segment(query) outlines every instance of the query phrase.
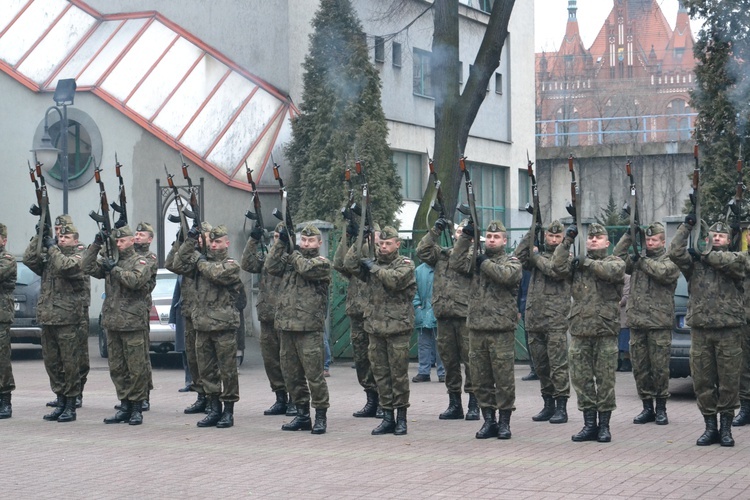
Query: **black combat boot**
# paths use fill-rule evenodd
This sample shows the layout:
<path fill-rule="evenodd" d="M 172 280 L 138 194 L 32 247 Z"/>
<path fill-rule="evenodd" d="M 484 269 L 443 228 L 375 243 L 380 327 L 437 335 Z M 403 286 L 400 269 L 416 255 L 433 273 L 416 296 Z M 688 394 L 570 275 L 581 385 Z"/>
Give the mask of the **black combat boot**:
<path fill-rule="evenodd" d="M 77 408 L 81 408 L 82 406 L 82 393 L 76 397 L 75 403 L 75 407 Z"/>
<path fill-rule="evenodd" d="M 109 424 L 129 422 L 131 415 L 132 409 L 131 402 L 126 400 L 122 400 L 119 409 L 114 416 L 110 417 L 104 419 L 104 423 Z"/>
<path fill-rule="evenodd" d="M 512 410 L 498 410 L 498 439 L 511 439 L 510 421 L 511 417 Z"/>
<path fill-rule="evenodd" d="M 706 446 L 718 443 L 720 442 L 720 435 L 717 426 L 717 419 L 716 415 L 704 415 L 705 428 L 704 433 L 700 436 L 696 442 L 696 446 Z"/>
<path fill-rule="evenodd" d="M 70 397 L 66 399 L 64 408 L 62 412 L 57 419 L 58 422 L 70 422 L 76 420 L 76 397 Z"/>
<path fill-rule="evenodd" d="M 46 403 L 46 406 L 51 407 L 55 407 L 62 406 L 65 404 L 60 402 L 59 395 L 56 395 L 55 399 Z"/>
<path fill-rule="evenodd" d="M 449 405 L 447 409 L 439 415 L 439 419 L 443 420 L 464 419 L 464 414 L 461 399 L 461 392 L 449 392 Z"/>
<path fill-rule="evenodd" d="M 58 400 L 61 404 L 53 409 L 51 412 L 43 416 L 43 419 L 47 421 L 57 421 L 60 416 L 64 411 L 65 408 L 66 398 L 61 394 L 58 395 Z"/>
<path fill-rule="evenodd" d="M 141 412 L 145 412 L 150 410 L 150 390 L 147 394 L 147 398 L 146 399 L 142 401 L 141 408 Z"/>
<path fill-rule="evenodd" d="M 477 399 L 473 393 L 469 393 L 469 398 L 467 410 L 465 420 L 475 421 L 480 419 L 480 412 Z"/>
<path fill-rule="evenodd" d="M 377 419 L 381 419 L 381 421 L 384 417 L 384 412 L 382 406 L 381 407 L 379 403 L 375 414 L 375 418 Z"/>
<path fill-rule="evenodd" d="M 475 435 L 476 439 L 486 439 L 496 437 L 498 436 L 498 426 L 495 415 L 495 408 L 483 408 L 481 411 L 484 419 L 484 423 L 480 429 Z"/>
<path fill-rule="evenodd" d="M 650 422 L 654 422 L 656 419 L 656 414 L 654 410 L 654 403 L 653 399 L 645 399 L 641 401 L 643 405 L 643 409 L 633 420 L 633 424 L 644 424 Z"/>
<path fill-rule="evenodd" d="M 379 400 L 378 394 L 376 390 L 365 390 L 367 399 L 365 406 L 359 411 L 353 413 L 353 416 L 359 418 L 371 418 L 376 416 Z"/>
<path fill-rule="evenodd" d="M 327 408 L 316 408 L 315 413 L 315 418 L 314 423 L 312 427 L 311 434 L 324 434 L 327 429 Z"/>
<path fill-rule="evenodd" d="M 746 425 L 750 423 L 750 400 L 740 400 L 740 409 L 737 415 L 733 420 L 732 425 L 737 427 Z"/>
<path fill-rule="evenodd" d="M 291 422 L 282 425 L 281 430 L 287 431 L 312 430 L 312 425 L 310 415 L 310 407 L 309 403 L 305 403 L 296 406 L 296 416 Z"/>
<path fill-rule="evenodd" d="M 735 444 L 731 431 L 733 416 L 734 418 L 733 412 L 724 412 L 720 414 L 720 426 L 719 430 L 720 440 L 720 445 L 724 447 L 733 447 Z"/>
<path fill-rule="evenodd" d="M 537 414 L 531 417 L 533 421 L 549 421 L 553 415 L 555 411 L 555 402 L 553 396 L 546 395 L 542 395 L 544 403 L 542 410 Z"/>
<path fill-rule="evenodd" d="M 224 408 L 220 418 L 216 425 L 217 428 L 229 428 L 233 426 L 233 414 L 234 402 L 224 402 L 223 404 Z"/>
<path fill-rule="evenodd" d="M 396 425 L 394 418 L 394 410 L 383 409 L 383 414 L 384 414 L 382 422 L 370 433 L 373 435 L 377 435 L 390 434 L 394 433 Z"/>
<path fill-rule="evenodd" d="M 205 417 L 196 423 L 198 427 L 211 427 L 216 426 L 221 417 L 222 411 L 222 405 L 218 396 L 214 395 L 211 396 L 207 395 L 206 397 L 208 401 L 207 406 L 209 410 Z"/>
<path fill-rule="evenodd" d="M 596 410 L 583 410 L 584 426 L 578 434 L 573 435 L 571 439 L 575 442 L 592 441 L 597 440 L 598 437 L 597 414 Z"/>
<path fill-rule="evenodd" d="M 567 405 L 568 397 L 559 397 L 555 399 L 556 406 L 553 416 L 549 419 L 549 423 L 556 424 L 568 423 Z"/>
<path fill-rule="evenodd" d="M 143 407 L 143 401 L 133 401 L 131 404 L 131 415 L 129 421 L 128 420 L 129 425 L 141 425 L 143 422 L 143 413 L 142 415 Z"/>
<path fill-rule="evenodd" d="M 192 414 L 203 413 L 206 409 L 208 402 L 208 400 L 205 394 L 201 394 L 199 393 L 195 402 L 191 405 L 184 409 L 184 414 Z"/>
<path fill-rule="evenodd" d="M 597 442 L 604 443 L 611 442 L 611 434 L 609 424 L 612 411 L 607 411 L 598 413 L 599 423 L 599 427 L 597 437 Z"/>
<path fill-rule="evenodd" d="M 291 400 L 291 395 L 288 403 L 285 415 L 288 416 L 296 416 L 298 412 L 297 407 Z"/>
<path fill-rule="evenodd" d="M 11 418 L 12 416 L 11 393 L 4 393 L 0 395 L 0 419 L 4 419 Z"/>
<path fill-rule="evenodd" d="M 266 410 L 264 411 L 263 415 L 283 415 L 286 413 L 288 400 L 287 399 L 287 395 L 285 391 L 276 391 L 276 400 L 274 404 Z"/>
<path fill-rule="evenodd" d="M 396 410 L 396 424 L 393 432 L 395 436 L 396 435 L 407 435 L 407 407 L 401 407 Z"/>
<path fill-rule="evenodd" d="M 669 423 L 667 414 L 666 409 L 666 398 L 656 398 L 655 417 L 655 423 L 658 425 L 666 425 Z"/>

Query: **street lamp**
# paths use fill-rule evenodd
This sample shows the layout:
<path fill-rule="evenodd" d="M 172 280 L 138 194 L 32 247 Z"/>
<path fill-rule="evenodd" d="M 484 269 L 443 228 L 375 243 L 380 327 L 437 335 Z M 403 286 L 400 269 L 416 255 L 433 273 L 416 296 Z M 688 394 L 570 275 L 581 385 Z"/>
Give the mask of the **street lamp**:
<path fill-rule="evenodd" d="M 47 173 L 53 168 L 59 155 L 60 158 L 60 166 L 63 194 L 63 213 L 68 214 L 69 167 L 68 162 L 68 129 L 67 106 L 73 104 L 76 88 L 75 79 L 60 79 L 57 84 L 53 98 L 55 105 L 50 107 L 45 111 L 44 126 L 44 132 L 39 145 L 30 151 L 35 154 L 36 161 L 44 165 Z M 60 120 L 60 130 L 61 150 L 53 146 L 49 132 L 48 115 L 53 110 L 58 113 Z"/>

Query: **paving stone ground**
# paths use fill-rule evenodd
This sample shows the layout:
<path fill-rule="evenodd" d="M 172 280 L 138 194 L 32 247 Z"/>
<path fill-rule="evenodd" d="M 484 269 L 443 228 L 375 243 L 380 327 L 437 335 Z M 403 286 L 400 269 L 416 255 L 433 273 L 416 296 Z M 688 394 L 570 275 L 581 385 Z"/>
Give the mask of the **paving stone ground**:
<path fill-rule="evenodd" d="M 478 440 L 473 437 L 482 422 L 440 421 L 436 416 L 447 407 L 447 397 L 433 370 L 433 382 L 412 384 L 408 436 L 370 436 L 378 421 L 350 417 L 365 402 L 349 360 L 334 362 L 328 382 L 331 395 L 327 434 L 321 436 L 279 430 L 288 417 L 261 415 L 273 401 L 254 339 L 248 339 L 248 354 L 240 370 L 241 401 L 236 405 L 233 429 L 199 429 L 195 424 L 199 417 L 181 413 L 195 396 L 176 392 L 183 384 L 183 373 L 175 358 L 153 357 L 155 389 L 151 395 L 153 409 L 145 414 L 143 426 L 105 425 L 101 421 L 114 412 L 115 395 L 105 359 L 98 357 L 95 338 L 91 338 L 92 370 L 76 423 L 43 422 L 44 404 L 52 397 L 38 347 L 14 348 L 13 370 L 18 388 L 13 395 L 13 418 L 0 422 L 0 495 L 5 499 L 86 498 L 365 498 L 369 499 L 442 497 L 587 499 L 592 498 L 665 499 L 750 499 L 750 427 L 734 429 L 735 448 L 694 446 L 703 428 L 689 379 L 671 380 L 668 426 L 632 425 L 632 419 L 640 410 L 631 373 L 617 373 L 617 410 L 612 414 L 612 443 L 572 443 L 569 437 L 583 426 L 573 395 L 569 405 L 570 423 L 560 425 L 533 422 L 531 418 L 541 407 L 538 382 L 520 381 L 529 368 L 516 365 L 516 408 L 511 420 L 512 440 Z M 410 377 L 417 373 L 412 363 Z"/>

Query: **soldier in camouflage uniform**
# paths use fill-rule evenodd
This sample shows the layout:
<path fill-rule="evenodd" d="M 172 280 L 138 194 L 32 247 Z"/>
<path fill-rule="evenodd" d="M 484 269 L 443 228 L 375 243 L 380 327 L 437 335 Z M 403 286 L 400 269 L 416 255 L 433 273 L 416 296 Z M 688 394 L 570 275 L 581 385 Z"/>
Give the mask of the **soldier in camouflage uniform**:
<path fill-rule="evenodd" d="M 378 411 L 379 401 L 377 387 L 368 355 L 369 335 L 364 329 L 364 311 L 368 298 L 365 294 L 365 286 L 356 276 L 348 271 L 344 263 L 345 258 L 351 247 L 347 242 L 355 240 L 358 233 L 358 225 L 354 222 L 350 222 L 342 235 L 333 260 L 333 268 L 348 280 L 346 307 L 346 314 L 350 321 L 350 336 L 355 367 L 359 384 L 365 391 L 367 400 L 365 406 L 360 410 L 353 413 L 353 417 L 376 417 Z"/>
<path fill-rule="evenodd" d="M 417 247 L 417 258 L 435 268 L 433 288 L 433 310 L 437 319 L 437 336 L 438 352 L 445 368 L 445 382 L 449 397 L 449 407 L 439 415 L 439 419 L 463 419 L 464 415 L 461 398 L 462 384 L 461 365 L 464 364 L 465 378 L 463 389 L 469 396 L 466 420 L 479 420 L 479 409 L 472 380 L 469 359 L 469 330 L 466 320 L 468 312 L 468 299 L 471 277 L 458 272 L 450 266 L 449 262 L 453 249 L 440 246 L 440 236 L 451 222 L 444 219 L 438 219 L 433 227 L 420 241 Z M 465 219 L 455 232 L 455 239 L 459 238 L 461 230 L 469 219 Z"/>
<path fill-rule="evenodd" d="M 115 386 L 121 407 L 114 416 L 103 420 L 106 424 L 127 422 L 131 425 L 140 425 L 144 421 L 141 407 L 148 394 L 148 371 L 143 354 L 143 345 L 148 327 L 150 282 L 152 277 L 151 263 L 135 252 L 133 231 L 126 225 L 112 231 L 120 258 L 116 262 L 106 255 L 98 259 L 106 235 L 98 232 L 93 244 L 89 246 L 83 256 L 83 270 L 96 279 L 105 279 L 105 297 L 102 309 L 102 326 L 107 332 L 108 359 L 111 378 Z"/>
<path fill-rule="evenodd" d="M 156 285 L 156 279 L 158 268 L 158 260 L 157 255 L 150 251 L 150 245 L 154 237 L 154 233 L 153 226 L 146 222 L 140 222 L 136 227 L 134 235 L 134 245 L 135 251 L 151 264 L 152 275 L 149 292 L 149 303 L 153 306 L 151 294 Z M 150 355 L 150 336 L 149 331 L 146 331 L 146 336 L 144 340 L 145 356 L 146 365 L 148 369 L 148 394 L 146 399 L 142 404 L 142 411 L 149 411 L 150 407 L 150 391 L 153 390 L 153 379 Z"/>
<path fill-rule="evenodd" d="M 739 406 L 739 386 L 742 355 L 741 340 L 746 324 L 742 283 L 745 276 L 745 256 L 740 253 L 728 252 L 729 229 L 724 223 L 715 223 L 708 231 L 713 247 L 707 255 L 702 255 L 687 245 L 691 230 L 697 221 L 694 214 L 689 214 L 677 231 L 670 245 L 669 256 L 678 266 L 688 282 L 689 299 L 686 320 L 691 328 L 690 368 L 699 409 L 704 417 L 705 430 L 696 443 L 699 447 L 719 443 L 723 446 L 734 446 L 731 428 L 734 412 Z M 717 414 L 720 414 L 720 427 L 717 432 Z"/>
<path fill-rule="evenodd" d="M 467 323 L 470 331 L 470 351 L 471 373 L 474 380 L 478 402 L 485 423 L 476 434 L 477 439 L 496 437 L 503 439 L 511 439 L 510 421 L 515 402 L 514 353 L 515 330 L 517 325 L 517 294 L 522 275 L 522 263 L 514 256 L 505 254 L 507 239 L 506 229 L 501 221 L 493 220 L 488 224 L 485 235 L 485 253 L 474 255 L 472 244 L 474 228 L 471 223 L 464 227 L 450 258 L 449 265 L 458 272 L 470 277 L 471 281 L 469 296 Z M 496 420 L 495 413 L 496 408 L 500 417 Z"/>
<path fill-rule="evenodd" d="M 11 363 L 11 352 L 10 329 L 15 314 L 13 293 L 17 276 L 17 267 L 15 257 L 6 251 L 8 236 L 7 227 L 0 222 L 0 419 L 12 418 L 12 411 L 11 394 L 15 386 Z"/>
<path fill-rule="evenodd" d="M 307 224 L 300 233 L 300 248 L 290 251 L 290 240 L 286 227 L 280 230 L 279 242 L 272 247 L 268 259 L 268 272 L 283 279 L 283 284 L 277 306 L 274 325 L 281 333 L 281 363 L 291 398 L 297 408 L 297 415 L 290 423 L 282 425 L 282 429 L 287 431 L 310 430 L 312 434 L 324 434 L 327 429 L 327 410 L 329 406 L 329 392 L 323 373 L 323 338 L 331 271 L 331 262 L 319 253 L 322 242 L 321 234 L 317 227 Z M 311 400 L 316 412 L 314 424 L 310 418 Z"/>
<path fill-rule="evenodd" d="M 642 256 L 638 253 L 628 254 L 628 249 L 632 244 L 630 232 L 625 232 L 612 253 L 626 262 L 626 274 L 630 274 L 630 293 L 626 308 L 627 322 L 630 329 L 630 354 L 637 391 L 643 405 L 643 411 L 632 420 L 636 425 L 655 421 L 659 426 L 668 424 L 666 401 L 669 396 L 669 368 L 672 328 L 674 321 L 674 293 L 680 270 L 669 258 L 666 251 L 664 226 L 658 222 L 652 222 L 645 231 L 646 254 Z M 657 405 L 654 411 L 654 399 Z"/>
<path fill-rule="evenodd" d="M 732 426 L 744 426 L 750 423 L 750 231 L 746 231 L 745 236 L 748 250 L 745 254 L 745 277 L 743 282 L 745 315 L 748 323 L 742 335 L 742 358 L 740 374 L 740 385 L 739 389 L 740 409 L 737 415 L 732 422 Z"/>
<path fill-rule="evenodd" d="M 237 330 L 240 324 L 240 315 L 237 306 L 237 298 L 242 292 L 239 263 L 227 255 L 230 244 L 227 227 L 220 225 L 211 230 L 207 241 L 209 248 L 205 254 L 199 251 L 197 243 L 202 232 L 196 227 L 191 228 L 185 241 L 180 247 L 179 257 L 187 273 L 194 273 L 195 292 L 191 315 L 196 333 L 196 351 L 201 384 L 207 398 L 208 414 L 197 423 L 198 427 L 228 428 L 233 426 L 234 403 L 239 401 L 238 369 L 236 360 L 237 346 Z"/>
<path fill-rule="evenodd" d="M 184 319 L 185 341 L 185 353 L 192 382 L 190 386 L 191 390 L 197 393 L 196 401 L 183 410 L 185 414 L 196 414 L 206 411 L 207 403 L 205 392 L 201 384 L 197 358 L 196 343 L 196 333 L 192 319 L 192 314 L 195 302 L 196 287 L 195 272 L 193 267 L 185 263 L 180 259 L 179 252 L 180 247 L 186 238 L 180 230 L 165 260 L 165 268 L 182 276 L 181 291 L 181 312 Z M 204 238 L 208 241 L 209 234 L 212 229 L 211 225 L 204 221 L 201 225 Z M 201 247 L 203 240 L 199 237 L 196 244 Z"/>
<path fill-rule="evenodd" d="M 557 219 L 549 225 L 544 234 L 544 244 L 538 251 L 534 249 L 533 231 L 528 232 L 516 248 L 515 254 L 531 275 L 526 301 L 525 318 L 525 327 L 528 335 L 529 349 L 540 383 L 544 407 L 538 414 L 531 418 L 535 421 L 548 421 L 555 424 L 568 422 L 567 406 L 570 390 L 568 359 L 567 325 L 560 319 L 567 317 L 570 311 L 570 284 L 568 269 L 561 273 L 552 264 L 553 253 L 562 241 L 564 228 Z"/>
<path fill-rule="evenodd" d="M 617 338 L 619 331 L 619 303 L 624 280 L 625 262 L 618 257 L 607 255 L 609 240 L 606 230 L 602 225 L 595 223 L 589 226 L 586 244 L 586 255 L 577 257 L 570 266 L 570 248 L 578 233 L 576 226 L 567 228 L 562 242 L 553 253 L 553 266 L 561 273 L 568 271 L 572 279 L 571 291 L 573 299 L 569 320 L 571 339 L 569 354 L 571 381 L 578 397 L 578 409 L 583 412 L 584 426 L 578 434 L 572 436 L 573 442 L 586 441 L 611 442 L 611 434 L 609 424 L 612 411 L 616 408 L 615 381 L 618 352 Z"/>
<path fill-rule="evenodd" d="M 391 434 L 407 435 L 407 409 L 409 405 L 409 341 L 413 332 L 415 315 L 412 303 L 416 290 L 414 266 L 411 260 L 398 254 L 401 241 L 395 228 L 387 226 L 380 231 L 375 260 L 359 254 L 356 241 L 346 256 L 344 264 L 347 271 L 364 282 L 364 294 L 370 299 L 364 304 L 364 328 L 369 336 L 368 354 L 383 410 L 383 421 L 372 431 L 373 435 Z M 363 244 L 363 254 L 368 248 Z M 398 415 L 394 419 L 394 410 Z"/>
<path fill-rule="evenodd" d="M 59 402 L 52 412 L 42 417 L 48 421 L 68 422 L 76 420 L 76 399 L 80 394 L 81 374 L 78 348 L 79 342 L 78 336 L 83 310 L 83 305 L 78 296 L 85 287 L 82 266 L 82 257 L 78 250 L 78 231 L 73 225 L 63 225 L 57 238 L 49 236 L 44 238 L 40 252 L 37 235 L 32 238 L 24 254 L 23 261 L 33 272 L 41 277 L 41 289 L 37 307 L 37 320 L 42 326 L 42 348 L 45 367 L 50 380 L 50 385 Z"/>
<path fill-rule="evenodd" d="M 251 232 L 242 255 L 241 267 L 245 272 L 260 274 L 258 285 L 258 296 L 256 306 L 257 315 L 260 323 L 260 335 L 259 340 L 264 367 L 272 390 L 276 396 L 276 401 L 271 407 L 264 411 L 264 415 L 283 415 L 293 408 L 294 403 L 288 400 L 288 393 L 281 365 L 280 350 L 281 350 L 280 333 L 274 326 L 274 321 L 277 305 L 277 301 L 282 289 L 283 282 L 280 277 L 269 274 L 266 256 L 261 243 L 265 231 L 259 227 L 254 227 Z M 274 231 L 274 245 L 278 244 L 279 231 L 284 227 L 280 221 Z M 296 414 L 296 409 L 292 415 Z"/>

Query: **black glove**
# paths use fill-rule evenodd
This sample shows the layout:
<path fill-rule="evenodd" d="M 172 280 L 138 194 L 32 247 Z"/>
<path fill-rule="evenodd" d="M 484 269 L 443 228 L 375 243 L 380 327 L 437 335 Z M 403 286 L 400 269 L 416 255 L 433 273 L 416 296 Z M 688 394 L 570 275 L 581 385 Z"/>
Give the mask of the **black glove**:
<path fill-rule="evenodd" d="M 198 257 L 197 262 L 207 261 L 207 257 L 206 254 L 202 253 L 200 253 Z"/>
<path fill-rule="evenodd" d="M 127 223 L 125 220 L 121 219 L 119 219 L 114 225 L 114 227 L 118 229 L 123 227 L 127 225 Z"/>
<path fill-rule="evenodd" d="M 43 240 L 43 246 L 48 249 L 57 244 L 56 239 L 50 236 L 46 236 Z"/>
<path fill-rule="evenodd" d="M 439 232 L 440 232 L 444 231 L 448 223 L 448 221 L 441 217 L 436 220 L 436 221 L 434 225 L 435 229 Z"/>
<path fill-rule="evenodd" d="M 261 241 L 264 232 L 262 227 L 256 226 L 255 225 L 250 232 L 250 237 L 257 242 Z"/>
<path fill-rule="evenodd" d="M 368 272 L 372 271 L 372 269 L 375 265 L 375 260 L 371 258 L 362 258 L 361 261 L 362 266 L 367 269 Z"/>
<path fill-rule="evenodd" d="M 697 222 L 697 218 L 695 214 L 693 213 L 689 213 L 685 218 L 684 223 L 692 228 Z"/>
<path fill-rule="evenodd" d="M 631 257 L 632 262 L 634 263 L 638 262 L 640 258 L 640 254 L 639 252 L 635 252 Z"/>
<path fill-rule="evenodd" d="M 192 226 L 188 232 L 188 238 L 195 240 L 199 240 L 198 239 L 201 233 L 200 228 L 197 226 Z"/>
<path fill-rule="evenodd" d="M 479 269 L 484 261 L 488 260 L 490 258 L 485 254 L 480 254 L 476 256 L 476 261 L 477 269 Z"/>
<path fill-rule="evenodd" d="M 571 266 L 574 271 L 579 268 L 581 267 L 582 258 L 576 257 L 572 260 L 571 265 Z"/>
<path fill-rule="evenodd" d="M 96 234 L 94 239 L 94 243 L 99 246 L 102 246 L 105 240 L 105 235 L 101 231 Z"/>
<path fill-rule="evenodd" d="M 475 229 L 474 224 L 470 222 L 462 228 L 462 233 L 473 238 L 474 236 Z"/>
<path fill-rule="evenodd" d="M 741 230 L 741 226 L 740 224 L 736 222 L 732 222 L 730 225 L 730 227 L 733 231 L 738 232 Z"/>
<path fill-rule="evenodd" d="M 103 269 L 105 273 L 110 273 L 115 266 L 116 266 L 116 262 L 114 260 L 110 259 L 104 259 L 101 264 L 102 268 Z"/>
<path fill-rule="evenodd" d="M 183 233 L 182 227 L 180 227 L 180 228 L 176 234 L 176 241 L 180 242 L 180 243 L 184 242 L 185 237 Z"/>
<path fill-rule="evenodd" d="M 351 238 L 355 238 L 357 237 L 359 232 L 359 228 L 358 224 L 354 221 L 352 220 L 347 224 L 346 231 L 347 235 Z"/>
<path fill-rule="evenodd" d="M 279 240 L 283 243 L 288 246 L 290 241 L 289 234 L 285 227 L 280 229 L 279 234 Z"/>
<path fill-rule="evenodd" d="M 697 252 L 694 248 L 688 248 L 688 252 L 691 257 L 692 257 L 694 261 L 700 261 L 701 259 L 701 254 Z"/>
<path fill-rule="evenodd" d="M 566 229 L 565 233 L 565 237 L 570 239 L 573 240 L 577 237 L 578 233 L 578 230 L 576 224 L 572 224 Z"/>

